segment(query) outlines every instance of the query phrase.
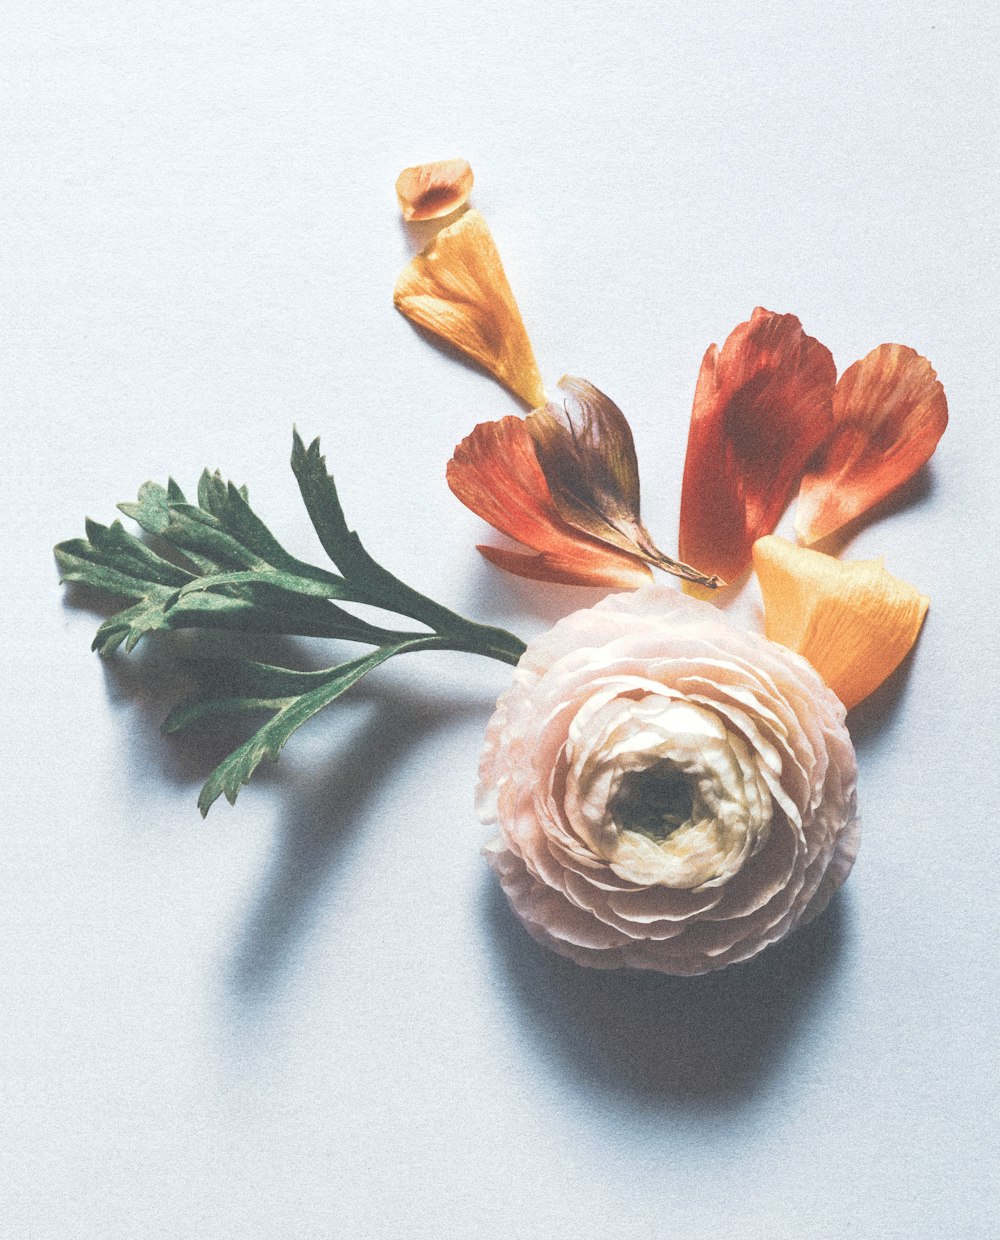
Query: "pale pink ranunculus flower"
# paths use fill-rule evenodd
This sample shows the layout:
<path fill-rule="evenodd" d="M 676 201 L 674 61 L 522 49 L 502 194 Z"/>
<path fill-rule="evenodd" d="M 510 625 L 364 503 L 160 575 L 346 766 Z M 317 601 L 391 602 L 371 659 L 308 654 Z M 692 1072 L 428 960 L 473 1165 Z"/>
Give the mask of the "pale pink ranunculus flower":
<path fill-rule="evenodd" d="M 529 645 L 487 728 L 476 801 L 482 819 L 501 831 L 485 852 L 516 914 L 536 940 L 585 966 L 628 966 L 679 974 L 700 974 L 748 959 L 821 912 L 851 869 L 858 846 L 855 754 L 844 723 L 844 708 L 805 659 L 755 633 L 735 626 L 713 607 L 667 587 L 650 585 L 569 615 Z"/>

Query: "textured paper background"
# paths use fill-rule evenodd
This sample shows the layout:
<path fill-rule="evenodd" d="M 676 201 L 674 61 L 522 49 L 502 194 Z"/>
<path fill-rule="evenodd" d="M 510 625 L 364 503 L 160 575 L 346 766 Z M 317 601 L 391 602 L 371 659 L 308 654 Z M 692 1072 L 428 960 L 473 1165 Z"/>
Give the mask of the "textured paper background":
<path fill-rule="evenodd" d="M 6 770 L 0 879 L 0 1211 L 3 1235 L 41 1240 L 88 1237 L 641 1238 L 956 1240 L 994 1235 L 997 987 L 997 596 L 996 13 L 993 4 L 778 5 L 533 3 L 41 3 L 7 9 L 2 133 L 3 719 Z M 538 951 L 509 917 L 481 858 L 470 798 L 483 725 L 506 670 L 461 656 L 421 656 L 389 667 L 293 739 L 282 762 L 202 824 L 193 803 L 220 739 L 161 740 L 156 727 L 181 688 L 154 649 L 103 666 L 87 649 L 97 617 L 62 600 L 49 548 L 168 470 L 189 486 L 206 463 L 248 483 L 260 511 L 298 552 L 319 554 L 286 466 L 292 422 L 323 439 L 349 515 L 376 554 L 431 596 L 529 635 L 590 595 L 504 579 L 473 552 L 485 529 L 446 492 L 443 463 L 474 422 L 515 408 L 490 380 L 430 347 L 391 309 L 391 284 L 411 250 L 391 188 L 404 163 L 465 154 L 547 376 L 582 373 L 614 396 L 636 429 L 648 525 L 672 546 L 690 400 L 702 352 L 758 305 L 797 313 L 843 367 L 885 339 L 910 344 L 933 359 L 950 397 L 952 424 L 932 467 L 898 511 L 860 533 L 848 554 L 877 555 L 934 600 L 915 658 L 855 719 L 866 835 L 846 891 L 810 932 L 748 967 L 696 981 L 590 974 Z"/>

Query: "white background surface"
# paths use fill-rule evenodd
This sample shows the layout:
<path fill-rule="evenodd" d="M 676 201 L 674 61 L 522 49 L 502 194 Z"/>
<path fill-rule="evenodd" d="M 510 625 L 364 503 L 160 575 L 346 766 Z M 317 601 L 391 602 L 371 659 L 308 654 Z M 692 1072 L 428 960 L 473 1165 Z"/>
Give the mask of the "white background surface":
<path fill-rule="evenodd" d="M 0 1232 L 11 1237 L 655 1238 L 981 1238 L 996 1234 L 997 796 L 996 267 L 997 21 L 993 4 L 774 5 L 549 3 L 34 3 L 4 15 L 2 245 L 4 814 L 0 896 Z M 462 656 L 418 656 L 391 665 L 291 740 L 282 762 L 201 823 L 195 793 L 224 747 L 218 734 L 162 740 L 157 724 L 184 688 L 156 648 L 102 665 L 87 647 L 99 617 L 62 597 L 49 549 L 154 476 L 192 486 L 206 463 L 248 484 L 259 512 L 306 559 L 320 556 L 287 466 L 291 423 L 322 438 L 349 516 L 378 557 L 432 597 L 528 635 L 593 595 L 504 579 L 472 550 L 486 529 L 445 490 L 444 462 L 475 422 L 516 409 L 491 380 L 429 346 L 391 308 L 391 284 L 412 250 L 392 193 L 402 165 L 466 155 L 546 375 L 585 374 L 623 406 L 636 432 L 648 525 L 673 546 L 687 421 L 701 353 L 759 305 L 797 313 L 843 367 L 886 339 L 929 355 L 949 393 L 952 426 L 906 506 L 862 531 L 848 554 L 877 555 L 933 599 L 915 659 L 854 717 L 866 834 L 849 885 L 817 926 L 752 965 L 695 981 L 588 973 L 538 950 L 512 921 L 483 862 L 470 799 L 482 730 L 506 669 Z"/>

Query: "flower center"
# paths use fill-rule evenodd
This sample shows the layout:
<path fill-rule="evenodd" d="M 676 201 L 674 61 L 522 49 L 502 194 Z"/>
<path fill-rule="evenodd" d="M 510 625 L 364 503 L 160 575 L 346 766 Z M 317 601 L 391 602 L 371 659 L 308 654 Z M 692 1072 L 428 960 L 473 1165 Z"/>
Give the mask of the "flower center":
<path fill-rule="evenodd" d="M 693 816 L 693 792 L 688 780 L 669 760 L 663 760 L 644 770 L 626 772 L 609 803 L 608 810 L 618 829 L 640 833 L 657 842 L 665 840 Z"/>

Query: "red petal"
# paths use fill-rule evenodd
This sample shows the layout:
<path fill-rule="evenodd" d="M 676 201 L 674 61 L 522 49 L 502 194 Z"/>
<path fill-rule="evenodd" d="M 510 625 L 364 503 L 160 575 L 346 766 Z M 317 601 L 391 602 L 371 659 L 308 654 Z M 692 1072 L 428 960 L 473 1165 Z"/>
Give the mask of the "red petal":
<path fill-rule="evenodd" d="M 559 515 L 535 453 L 534 443 L 522 419 L 510 415 L 498 421 L 482 423 L 458 446 L 447 468 L 447 481 L 454 494 L 469 508 L 495 528 L 539 553 L 531 556 L 489 547 L 479 548 L 488 559 L 507 570 L 523 576 L 570 584 L 633 588 L 650 580 L 650 570 L 637 558 L 572 529 Z"/>
<path fill-rule="evenodd" d="M 721 348 L 710 346 L 702 363 L 695 395 L 684 471 L 680 528 L 680 557 L 704 571 L 717 573 L 731 583 L 748 567 L 754 541 L 773 531 L 810 458 L 828 434 L 832 423 L 831 400 L 837 374 L 830 350 L 805 333 L 795 315 L 780 315 L 757 307 L 750 321 L 737 326 Z"/>
<path fill-rule="evenodd" d="M 833 395 L 834 430 L 817 461 L 801 483 L 795 529 L 804 543 L 814 543 L 852 521 L 911 478 L 933 453 L 948 421 L 946 396 L 930 363 L 913 349 L 898 344 L 882 344 L 844 372 Z"/>

